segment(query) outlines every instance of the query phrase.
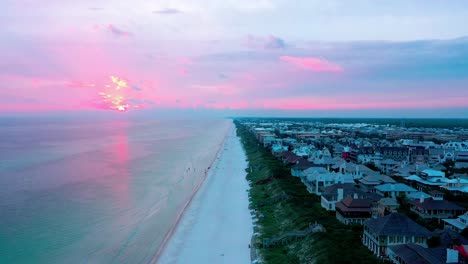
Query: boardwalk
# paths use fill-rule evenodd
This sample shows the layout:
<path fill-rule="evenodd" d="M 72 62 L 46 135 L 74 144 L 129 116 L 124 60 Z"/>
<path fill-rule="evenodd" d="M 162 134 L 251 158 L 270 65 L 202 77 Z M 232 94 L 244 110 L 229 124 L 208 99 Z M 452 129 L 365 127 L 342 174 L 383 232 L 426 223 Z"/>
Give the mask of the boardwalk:
<path fill-rule="evenodd" d="M 285 232 L 275 237 L 271 238 L 267 238 L 263 239 L 262 246 L 263 248 L 273 247 L 278 245 L 282 245 L 291 242 L 289 241 L 294 241 L 304 237 L 312 233 L 321 232 L 326 232 L 325 228 L 320 224 L 314 223 L 316 224 L 310 225 L 307 229 L 301 230 L 294 230 Z"/>

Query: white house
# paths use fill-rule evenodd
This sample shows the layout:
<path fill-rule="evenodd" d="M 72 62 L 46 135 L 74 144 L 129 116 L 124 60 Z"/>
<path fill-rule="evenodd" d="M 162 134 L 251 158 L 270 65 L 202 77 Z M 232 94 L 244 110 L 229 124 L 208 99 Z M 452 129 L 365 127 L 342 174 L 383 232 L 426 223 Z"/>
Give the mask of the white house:
<path fill-rule="evenodd" d="M 304 171 L 305 177 L 300 178 L 304 184 L 309 192 L 320 196 L 323 189 L 334 184 L 343 183 L 354 183 L 352 176 L 334 172 L 328 172 L 325 168 L 317 167 L 313 167 Z"/>
<path fill-rule="evenodd" d="M 441 219 L 445 222 L 445 226 L 447 226 L 453 230 L 460 233 L 463 230 L 468 227 L 468 212 L 465 212 L 465 213 L 459 216 L 455 219 Z"/>

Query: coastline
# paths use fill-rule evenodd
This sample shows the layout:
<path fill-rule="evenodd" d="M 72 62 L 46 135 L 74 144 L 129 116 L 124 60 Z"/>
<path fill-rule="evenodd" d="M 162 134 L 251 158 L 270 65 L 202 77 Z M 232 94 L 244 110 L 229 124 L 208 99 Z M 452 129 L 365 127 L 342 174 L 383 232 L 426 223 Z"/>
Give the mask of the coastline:
<path fill-rule="evenodd" d="M 216 214 L 230 214 L 229 218 L 234 219 L 237 217 L 237 213 L 224 212 L 222 207 L 218 198 L 213 198 L 213 194 L 223 187 L 226 180 L 231 172 L 225 170 L 224 166 L 228 165 L 237 167 L 242 169 L 243 174 L 238 176 L 242 182 L 244 180 L 245 187 L 240 190 L 245 197 L 245 205 L 241 205 L 240 209 L 244 211 L 245 218 L 248 219 L 248 226 L 243 230 L 247 230 L 248 234 L 245 238 L 245 244 L 239 249 L 244 251 L 248 262 L 250 259 L 250 253 L 248 246 L 252 232 L 252 222 L 248 207 L 248 200 L 246 191 L 249 187 L 245 177 L 245 169 L 247 166 L 246 157 L 239 139 L 236 134 L 236 128 L 232 121 L 209 167 L 205 173 L 203 179 L 195 189 L 191 196 L 179 214 L 174 224 L 166 235 L 161 246 L 153 259 L 150 263 L 185 263 L 180 259 L 189 258 L 192 262 L 194 258 L 201 256 L 189 251 L 190 248 L 198 247 L 197 252 L 205 250 L 207 255 L 213 246 L 210 239 L 206 239 L 205 234 L 210 232 L 211 226 L 220 226 L 224 223 L 220 221 Z M 238 164 L 239 157 L 239 153 L 232 149 L 236 143 L 241 151 L 241 157 L 240 161 L 246 164 Z M 230 236 L 225 236 L 224 244 L 228 247 Z M 186 244 L 187 237 L 192 238 L 192 243 Z M 238 260 L 231 262 L 227 262 L 225 257 L 223 263 L 239 263 Z M 214 242 L 218 245 L 223 244 L 223 240 Z M 234 165 L 230 162 L 234 157 Z M 231 194 L 231 199 L 237 197 Z M 207 210 L 212 210 L 207 213 Z"/>
<path fill-rule="evenodd" d="M 151 259 L 150 263 L 158 263 L 160 258 L 167 246 L 179 224 L 185 213 L 189 207 L 199 190 L 207 179 L 209 173 L 211 169 L 219 157 L 220 153 L 224 146 L 227 138 L 231 130 L 235 128 L 235 124 L 231 123 L 222 141 L 221 142 L 217 151 L 209 165 L 208 169 L 205 172 L 203 178 L 200 182 L 196 187 L 188 200 L 177 215 L 176 219 L 174 223 L 164 237 L 164 238 L 154 257 Z"/>

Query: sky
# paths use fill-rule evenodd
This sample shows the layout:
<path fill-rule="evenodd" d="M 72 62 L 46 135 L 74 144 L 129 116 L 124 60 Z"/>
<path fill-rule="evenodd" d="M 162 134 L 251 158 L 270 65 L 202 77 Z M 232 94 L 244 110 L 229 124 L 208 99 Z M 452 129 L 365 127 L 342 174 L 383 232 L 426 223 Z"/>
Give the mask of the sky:
<path fill-rule="evenodd" d="M 0 113 L 100 111 L 129 112 L 147 111 L 164 112 L 171 110 L 207 114 L 254 116 L 273 116 L 454 117 L 468 118 L 468 0 L 392 0 L 341 0 L 255 0 L 169 0 L 149 1 L 87 0 L 73 1 L 51 0 L 1 0 L 0 21 Z"/>

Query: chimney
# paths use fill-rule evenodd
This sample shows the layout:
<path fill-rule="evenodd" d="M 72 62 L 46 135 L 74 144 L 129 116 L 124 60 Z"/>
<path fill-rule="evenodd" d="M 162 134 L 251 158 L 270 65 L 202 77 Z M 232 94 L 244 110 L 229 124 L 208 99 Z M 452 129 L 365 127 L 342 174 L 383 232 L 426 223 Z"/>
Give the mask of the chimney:
<path fill-rule="evenodd" d="M 344 192 L 343 188 L 338 188 L 337 191 L 337 202 L 342 200 L 344 198 L 343 195 L 344 197 Z"/>
<path fill-rule="evenodd" d="M 459 252 L 458 251 L 453 249 L 447 248 L 447 259 L 446 263 L 459 263 L 458 256 L 459 256 Z"/>
<path fill-rule="evenodd" d="M 424 196 L 422 193 L 420 196 L 419 202 L 420 200 L 420 203 L 423 203 L 424 201 Z"/>

